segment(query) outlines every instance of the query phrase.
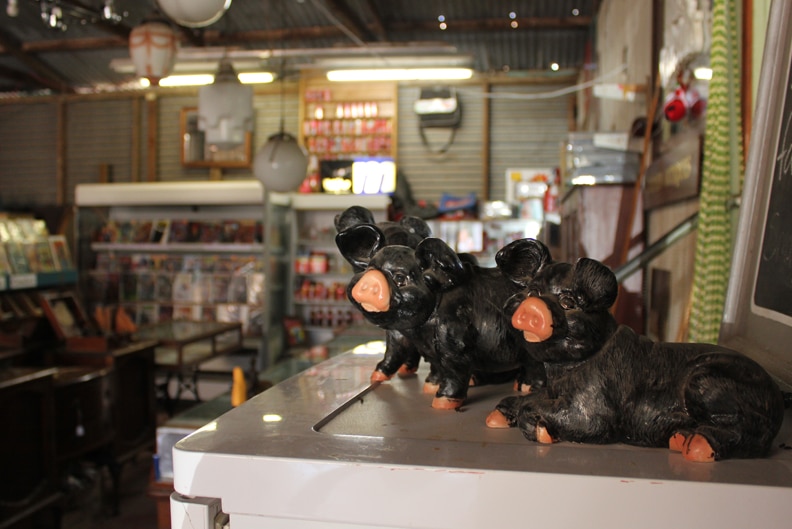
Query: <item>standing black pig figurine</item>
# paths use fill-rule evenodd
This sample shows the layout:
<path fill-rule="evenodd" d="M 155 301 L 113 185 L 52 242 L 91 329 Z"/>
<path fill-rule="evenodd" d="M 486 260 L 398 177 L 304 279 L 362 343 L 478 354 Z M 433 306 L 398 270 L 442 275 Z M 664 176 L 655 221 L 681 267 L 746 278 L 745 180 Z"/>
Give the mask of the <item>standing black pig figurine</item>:
<path fill-rule="evenodd" d="M 784 397 L 764 368 L 742 354 L 716 345 L 685 343 L 655 343 L 625 326 L 618 326 L 608 310 L 617 297 L 617 282 L 611 270 L 597 261 L 583 258 L 572 264 L 552 261 L 546 248 L 537 241 L 525 239 L 508 244 L 495 258 L 503 273 L 522 285 L 524 289 L 507 303 L 506 312 L 511 315 L 513 326 L 522 331 L 525 339 L 524 350 L 547 367 L 547 385 L 528 395 L 504 398 L 486 420 L 490 427 L 518 426 L 528 439 L 546 443 L 565 440 L 586 443 L 622 442 L 641 446 L 670 448 L 692 461 L 712 461 L 717 459 L 760 457 L 767 454 L 784 418 Z"/>
<path fill-rule="evenodd" d="M 354 275 L 347 288 L 348 297 L 370 322 L 384 329 L 398 331 L 418 349 L 430 364 L 431 368 L 424 391 L 436 393 L 431 406 L 441 409 L 457 409 L 465 401 L 471 377 L 476 373 L 495 374 L 512 372 L 521 367 L 517 382 L 521 386 L 541 386 L 544 382 L 543 366 L 520 353 L 519 345 L 520 337 L 510 326 L 502 308 L 506 300 L 517 291 L 517 287 L 496 268 L 481 268 L 457 254 L 439 238 L 426 238 L 414 249 L 401 245 L 387 245 L 382 231 L 376 226 L 366 224 L 345 230 L 336 236 L 337 246 L 346 259 L 361 271 Z"/>
<path fill-rule="evenodd" d="M 398 222 L 386 221 L 377 223 L 371 211 L 361 206 L 351 206 L 335 217 L 334 224 L 338 234 L 364 224 L 377 225 L 382 232 L 388 245 L 397 244 L 415 248 L 419 242 L 431 235 L 431 231 L 427 223 L 422 219 L 410 216 L 406 216 Z M 408 376 L 413 374 L 417 371 L 421 356 L 416 347 L 401 333 L 395 329 L 385 331 L 386 349 L 383 360 L 378 363 L 371 377 L 372 382 L 380 382 L 390 379 L 395 372 L 402 376 Z M 360 272 L 366 268 L 354 260 L 349 260 L 355 272 Z"/>

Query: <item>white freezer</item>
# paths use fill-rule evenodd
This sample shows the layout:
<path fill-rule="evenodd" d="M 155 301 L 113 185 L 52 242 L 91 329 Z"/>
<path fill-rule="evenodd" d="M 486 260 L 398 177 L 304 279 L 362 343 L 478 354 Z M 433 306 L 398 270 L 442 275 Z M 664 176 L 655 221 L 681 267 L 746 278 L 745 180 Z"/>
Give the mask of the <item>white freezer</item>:
<path fill-rule="evenodd" d="M 376 527 L 473 529 L 540 526 L 551 523 L 553 527 L 670 528 L 693 527 L 787 529 L 792 527 L 792 431 L 789 413 L 769 459 L 729 460 L 710 464 L 685 462 L 679 453 L 621 445 L 537 444 L 524 439 L 518 429 L 488 429 L 483 420 L 501 398 L 512 393 L 511 384 L 471 388 L 467 404 L 458 412 L 431 409 L 431 396 L 421 393 L 425 371 L 410 379 L 395 379 L 371 389 L 368 376 L 383 353 L 376 347 L 367 354 L 343 353 L 273 387 L 177 443 L 174 449 L 175 492 L 171 500 L 173 529 L 205 527 L 195 519 L 196 501 L 211 518 L 219 510 L 228 515 L 231 529 Z"/>

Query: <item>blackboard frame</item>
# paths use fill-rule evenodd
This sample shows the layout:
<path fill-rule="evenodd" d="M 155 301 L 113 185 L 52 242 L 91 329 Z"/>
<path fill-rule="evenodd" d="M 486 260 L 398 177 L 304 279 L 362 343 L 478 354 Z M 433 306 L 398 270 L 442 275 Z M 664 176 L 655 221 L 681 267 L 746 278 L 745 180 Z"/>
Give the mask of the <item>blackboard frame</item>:
<path fill-rule="evenodd" d="M 753 123 L 751 144 L 748 156 L 736 239 L 719 342 L 723 345 L 739 350 L 758 361 L 774 376 L 785 389 L 792 389 L 792 316 L 756 304 L 757 275 L 759 271 L 774 179 L 778 176 L 787 176 L 792 180 L 792 172 L 785 162 L 786 154 L 792 151 L 792 57 L 792 2 L 785 0 L 774 0 L 771 6 Z M 781 274 L 772 274 L 773 278 L 780 281 L 789 280 Z M 787 233 L 792 239 L 792 224 Z"/>

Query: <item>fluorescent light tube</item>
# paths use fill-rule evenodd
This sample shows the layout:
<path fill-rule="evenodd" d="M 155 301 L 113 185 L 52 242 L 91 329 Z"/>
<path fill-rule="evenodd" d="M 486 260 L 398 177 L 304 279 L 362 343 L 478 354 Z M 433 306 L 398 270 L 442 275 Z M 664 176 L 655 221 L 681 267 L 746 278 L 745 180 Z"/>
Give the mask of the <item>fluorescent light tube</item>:
<path fill-rule="evenodd" d="M 331 81 L 340 82 L 383 81 L 433 80 L 462 80 L 471 78 L 474 72 L 468 68 L 406 68 L 404 69 L 371 69 L 349 70 L 332 70 L 327 72 L 327 79 Z"/>

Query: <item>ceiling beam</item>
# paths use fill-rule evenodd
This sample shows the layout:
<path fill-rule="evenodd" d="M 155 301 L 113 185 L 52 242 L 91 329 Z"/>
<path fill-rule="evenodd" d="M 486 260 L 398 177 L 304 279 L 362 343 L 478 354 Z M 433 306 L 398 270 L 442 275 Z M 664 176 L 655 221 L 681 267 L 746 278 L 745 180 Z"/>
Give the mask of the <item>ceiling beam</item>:
<path fill-rule="evenodd" d="M 368 30 L 366 26 L 361 23 L 357 15 L 344 3 L 334 0 L 324 0 L 324 5 L 331 16 L 333 18 L 348 31 L 352 33 L 359 41 L 371 41 L 374 35 Z"/>
<path fill-rule="evenodd" d="M 386 30 L 378 11 L 375 7 L 372 0 L 365 0 L 362 5 L 366 12 L 367 17 L 371 20 L 368 27 L 378 41 L 387 41 L 388 39 Z"/>
<path fill-rule="evenodd" d="M 206 30 L 200 39 L 206 46 L 220 46 L 224 45 L 299 41 L 314 39 L 330 39 L 345 36 L 337 26 L 312 26 L 306 27 L 243 31 L 229 33 L 213 30 Z M 24 44 L 18 47 L 24 52 L 33 53 L 105 49 L 115 47 L 121 48 L 128 46 L 128 39 L 119 37 L 103 37 L 101 38 L 87 38 L 37 41 Z M 588 29 L 593 20 L 589 17 L 581 16 L 564 18 L 539 18 L 533 17 L 517 18 L 518 29 Z M 516 31 L 509 26 L 509 21 L 502 19 L 487 19 L 483 20 L 449 20 L 449 31 Z M 386 31 L 379 21 L 371 24 L 371 32 L 379 40 L 388 40 L 383 38 L 387 33 L 421 30 L 437 30 L 437 21 L 425 22 L 391 23 Z M 11 53 L 9 47 L 0 39 L 0 53 Z M 189 38 L 190 44 L 195 45 L 195 38 Z"/>
<path fill-rule="evenodd" d="M 513 31 L 526 28 L 539 30 L 562 29 L 588 29 L 592 23 L 593 18 L 584 16 L 576 17 L 519 17 L 513 20 L 505 18 L 472 20 L 447 20 L 448 29 L 444 31 L 461 31 L 470 32 L 493 31 Z M 403 32 L 439 30 L 437 21 L 412 21 L 408 22 L 396 22 L 388 24 L 388 31 L 393 32 Z M 514 29 L 509 25 L 513 22 L 517 22 L 518 28 Z"/>
<path fill-rule="evenodd" d="M 34 73 L 30 76 L 40 84 L 42 88 L 48 88 L 59 93 L 74 93 L 75 91 L 67 79 L 43 61 L 34 56 L 24 52 L 18 42 L 11 36 L 4 32 L 0 31 L 0 44 L 5 52 L 18 60 Z"/>
<path fill-rule="evenodd" d="M 89 19 L 95 26 L 108 33 L 127 40 L 132 29 L 122 23 L 113 23 L 104 19 L 101 14 L 98 8 L 86 4 L 78 0 L 60 0 L 62 6 L 69 10 L 74 12 L 81 20 Z"/>

